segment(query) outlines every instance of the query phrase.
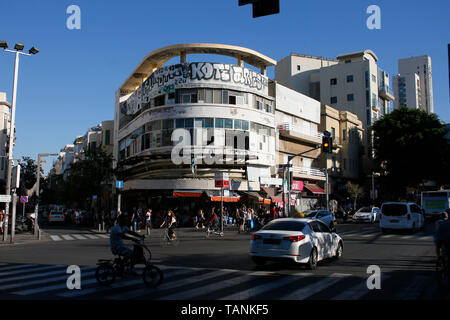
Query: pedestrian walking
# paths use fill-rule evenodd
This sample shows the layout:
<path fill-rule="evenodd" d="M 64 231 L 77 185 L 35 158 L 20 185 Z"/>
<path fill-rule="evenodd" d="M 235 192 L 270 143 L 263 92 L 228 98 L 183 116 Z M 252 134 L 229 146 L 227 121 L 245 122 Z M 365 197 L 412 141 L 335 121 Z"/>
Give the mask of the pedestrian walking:
<path fill-rule="evenodd" d="M 150 235 L 150 232 L 152 228 L 152 220 L 151 222 L 152 216 L 152 210 L 153 209 L 149 208 L 146 213 L 145 216 L 145 226 L 147 234 L 148 235 Z"/>
<path fill-rule="evenodd" d="M 4 217 L 4 214 L 5 210 L 1 210 L 0 213 L 0 230 L 3 235 L 4 230 L 3 232 Z"/>

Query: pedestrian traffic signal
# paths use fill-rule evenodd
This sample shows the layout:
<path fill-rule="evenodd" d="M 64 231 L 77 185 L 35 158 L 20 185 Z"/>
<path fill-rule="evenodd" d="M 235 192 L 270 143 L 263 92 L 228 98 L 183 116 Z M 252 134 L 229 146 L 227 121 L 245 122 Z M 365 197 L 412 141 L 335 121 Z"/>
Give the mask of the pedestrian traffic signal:
<path fill-rule="evenodd" d="M 279 0 L 239 0 L 239 6 L 247 5 L 248 4 L 252 4 L 253 8 L 253 18 L 255 18 L 268 15 L 277 14 L 280 12 Z"/>
<path fill-rule="evenodd" d="M 329 132 L 325 131 L 323 135 L 322 142 L 322 152 L 325 153 L 332 153 L 333 141 L 332 143 L 333 138 L 331 136 Z"/>

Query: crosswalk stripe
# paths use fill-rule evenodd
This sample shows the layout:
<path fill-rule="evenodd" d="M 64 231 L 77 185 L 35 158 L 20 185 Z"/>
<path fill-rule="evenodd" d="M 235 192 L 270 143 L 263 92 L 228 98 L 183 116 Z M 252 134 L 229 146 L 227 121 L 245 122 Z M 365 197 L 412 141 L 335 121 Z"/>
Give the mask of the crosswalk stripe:
<path fill-rule="evenodd" d="M 103 234 L 98 234 L 99 237 L 104 238 L 108 238 L 109 240 L 109 235 Z"/>
<path fill-rule="evenodd" d="M 95 287 L 87 289 L 77 290 L 57 295 L 59 296 L 69 298 L 73 298 L 79 296 L 90 294 L 97 293 L 108 290 L 130 286 L 137 284 L 143 284 L 143 280 L 140 276 L 139 279 L 134 279 L 127 281 L 120 281 L 113 284 L 107 287 Z M 189 272 L 188 270 L 177 270 L 172 270 L 163 272 L 163 281 L 171 277 L 166 277 L 168 274 L 172 277 L 179 274 L 183 274 Z"/>
<path fill-rule="evenodd" d="M 86 238 L 87 237 L 91 239 L 98 239 L 98 237 L 94 235 L 88 234 L 86 234 Z"/>
<path fill-rule="evenodd" d="M 24 283 L 20 282 L 2 286 L 0 286 L 0 290 L 4 290 L 13 289 L 17 288 L 30 286 L 39 284 L 43 284 L 58 281 L 63 281 L 67 280 L 69 276 L 68 273 L 60 276 L 47 278 L 33 281 L 28 281 Z M 94 274 L 96 272 L 93 270 L 89 271 L 82 271 L 82 276 L 86 276 Z M 47 273 L 39 274 L 39 276 L 51 275 L 55 275 L 55 272 L 51 272 Z M 31 278 L 31 276 L 29 277 L 23 277 L 19 280 L 25 280 L 29 278 Z M 34 278 L 38 275 L 33 275 Z M 65 269 L 64 272 L 65 273 Z"/>
<path fill-rule="evenodd" d="M 331 300 L 357 300 L 361 299 L 364 295 L 370 292 L 370 291 L 367 286 L 367 280 L 364 279 L 364 280 L 353 286 L 344 290 L 340 293 L 331 298 Z M 383 283 L 384 282 L 392 277 L 388 275 L 384 275 L 382 278 Z"/>
<path fill-rule="evenodd" d="M 48 269 L 49 269 L 53 268 L 58 269 L 52 271 L 41 273 L 34 273 L 34 271 L 38 269 L 32 269 L 29 271 L 27 270 L 28 273 L 24 275 L 13 277 L 14 278 L 9 277 L 2 279 L 0 279 L 0 284 L 6 282 L 17 281 L 35 278 L 43 276 L 51 275 L 55 275 L 61 273 L 66 273 L 67 267 L 68 266 L 58 265 L 54 265 L 52 266 L 48 266 Z M 95 268 L 96 267 L 82 267 L 80 268 L 82 272 Z M 48 270 L 46 269 L 42 270 L 39 271 L 43 271 Z M 2 288 L 1 286 L 0 289 Z"/>
<path fill-rule="evenodd" d="M 44 271 L 50 269 L 55 268 L 55 266 L 41 266 L 43 267 L 31 268 L 33 269 L 18 270 L 10 272 L 0 273 L 0 276 L 5 276 L 5 275 L 9 276 L 24 273 L 34 273 L 38 271 Z M 8 280 L 9 278 L 8 276 L 8 279 L 0 279 L 0 282 L 4 282 L 4 280 Z"/>
<path fill-rule="evenodd" d="M 62 239 L 63 238 L 66 240 L 76 240 L 73 238 L 69 235 L 62 235 Z"/>
<path fill-rule="evenodd" d="M 62 241 L 61 237 L 60 237 L 57 235 L 50 235 L 51 239 L 55 241 Z"/>
<path fill-rule="evenodd" d="M 163 282 L 158 288 L 158 290 L 168 290 L 190 284 L 216 277 L 217 277 L 226 273 L 222 271 L 215 271 L 211 272 L 194 277 L 191 277 L 187 276 L 187 277 L 178 281 L 170 282 Z M 143 294 L 148 293 L 148 290 L 143 290 L 141 289 L 136 291 L 128 292 L 125 298 L 130 299 L 136 297 Z M 114 295 L 116 296 L 107 297 L 105 298 L 112 299 L 122 299 L 125 297 L 122 295 Z"/>
<path fill-rule="evenodd" d="M 86 240 L 87 238 L 82 235 L 77 234 L 73 234 L 73 238 L 74 237 L 77 239 L 82 240 Z"/>
<path fill-rule="evenodd" d="M 287 276 L 279 280 L 270 282 L 260 285 L 251 288 L 246 290 L 229 295 L 225 297 L 220 298 L 219 300 L 247 300 L 253 296 L 255 296 L 282 286 L 293 282 L 292 276 Z M 310 274 L 301 274 L 305 277 L 312 275 Z"/>
<path fill-rule="evenodd" d="M 217 283 L 214 283 L 207 285 L 180 292 L 175 293 L 167 296 L 160 296 L 155 300 L 184 300 L 191 299 L 196 296 L 203 295 L 207 294 L 211 292 L 240 284 L 247 281 L 256 278 L 253 276 L 248 275 L 244 275 L 225 280 L 223 280 Z"/>
<path fill-rule="evenodd" d="M 395 236 L 392 234 L 388 234 L 390 235 L 382 235 L 383 240 L 385 238 L 391 238 Z"/>
<path fill-rule="evenodd" d="M 42 287 L 20 291 L 14 292 L 11 294 L 22 295 L 28 295 L 52 291 L 63 289 L 67 289 L 67 284 L 65 280 L 64 282 L 56 285 Z M 94 277 L 94 279 L 85 280 L 85 281 L 81 280 L 81 287 L 83 287 L 83 285 L 92 284 L 90 283 L 98 282 L 97 281 Z"/>
<path fill-rule="evenodd" d="M 37 264 L 27 264 L 23 265 L 8 265 L 7 267 L 1 268 L 0 269 L 0 277 L 4 271 L 9 271 L 19 269 L 23 269 L 30 268 L 38 266 Z"/>
<path fill-rule="evenodd" d="M 303 287 L 288 294 L 282 297 L 282 299 L 287 300 L 302 300 L 307 298 L 321 291 L 339 281 L 351 275 L 348 274 L 339 274 L 335 273 L 330 276 L 316 282 L 310 285 Z"/>

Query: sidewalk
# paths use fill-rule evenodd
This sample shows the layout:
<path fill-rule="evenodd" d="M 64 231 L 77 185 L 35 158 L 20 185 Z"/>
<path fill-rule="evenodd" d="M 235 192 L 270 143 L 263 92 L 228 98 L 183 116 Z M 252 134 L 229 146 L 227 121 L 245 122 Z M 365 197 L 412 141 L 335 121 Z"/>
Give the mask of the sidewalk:
<path fill-rule="evenodd" d="M 9 234 L 6 240 L 7 241 L 3 241 L 3 234 L 0 234 L 0 247 L 16 245 L 33 243 L 34 242 L 40 242 L 47 241 L 49 240 L 49 236 L 47 235 L 45 231 L 41 230 L 41 240 L 38 240 L 36 235 L 32 233 L 27 232 L 14 235 L 14 243 L 10 243 L 10 236 Z"/>

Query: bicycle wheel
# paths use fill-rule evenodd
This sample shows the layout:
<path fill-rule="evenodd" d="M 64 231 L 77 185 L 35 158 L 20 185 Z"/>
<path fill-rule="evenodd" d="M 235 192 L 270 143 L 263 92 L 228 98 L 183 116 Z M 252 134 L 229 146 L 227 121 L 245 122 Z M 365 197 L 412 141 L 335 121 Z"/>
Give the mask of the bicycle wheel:
<path fill-rule="evenodd" d="M 144 268 L 142 277 L 145 284 L 150 287 L 155 288 L 160 285 L 163 279 L 163 274 L 161 270 L 157 267 L 153 265 L 148 265 Z"/>
<path fill-rule="evenodd" d="M 209 238 L 211 234 L 211 230 L 208 228 L 207 227 L 206 234 L 206 238 Z"/>
<path fill-rule="evenodd" d="M 108 286 L 112 284 L 115 280 L 116 276 L 114 268 L 111 265 L 107 264 L 102 264 L 104 265 L 99 265 L 96 270 L 95 277 L 99 284 L 103 286 Z"/>
<path fill-rule="evenodd" d="M 179 232 L 175 233 L 174 231 L 175 238 L 170 239 L 169 242 L 170 245 L 177 246 L 179 245 Z"/>
<path fill-rule="evenodd" d="M 439 288 L 441 289 L 445 289 L 449 286 L 450 282 L 449 276 L 450 277 L 449 271 L 449 267 L 448 262 L 443 251 L 441 251 L 441 255 L 439 261 L 437 262 L 436 269 L 436 276 Z"/>

